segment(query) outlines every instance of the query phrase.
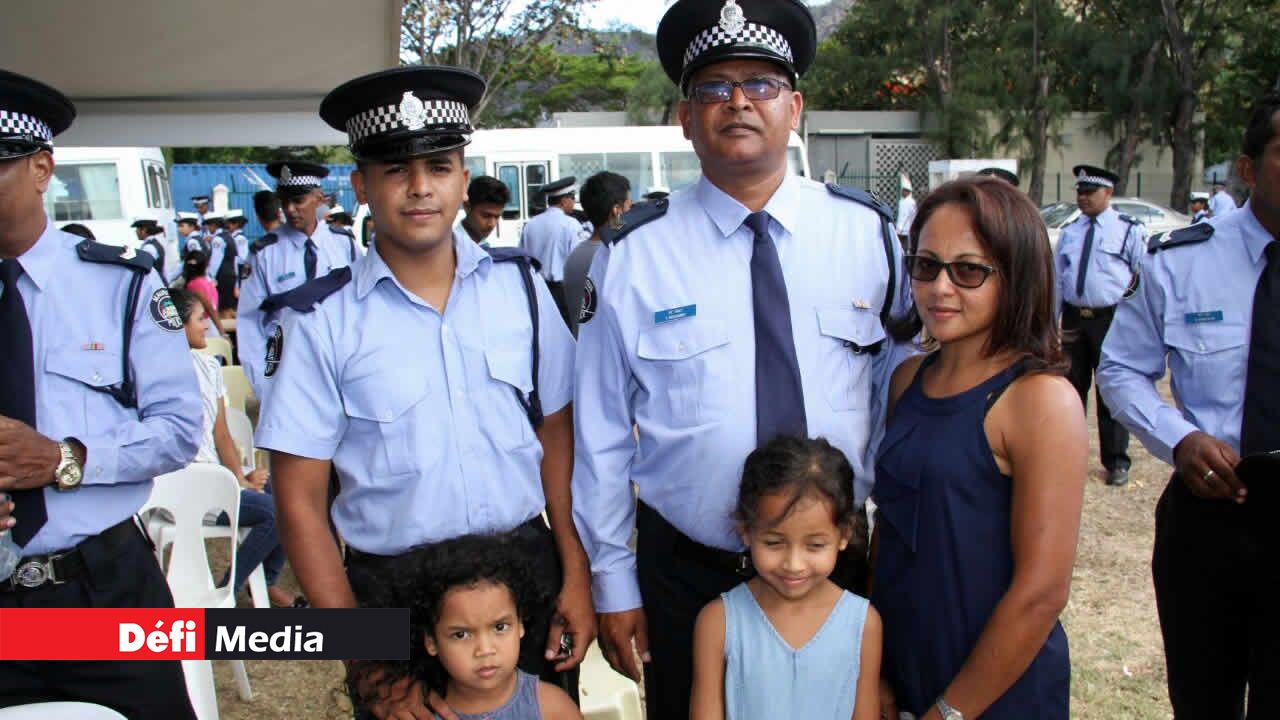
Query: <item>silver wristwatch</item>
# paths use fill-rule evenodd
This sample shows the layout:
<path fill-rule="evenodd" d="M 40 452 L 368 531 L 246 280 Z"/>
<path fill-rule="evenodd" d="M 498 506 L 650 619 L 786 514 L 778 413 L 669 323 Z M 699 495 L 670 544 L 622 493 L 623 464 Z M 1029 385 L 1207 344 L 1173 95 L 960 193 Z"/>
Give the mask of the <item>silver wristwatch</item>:
<path fill-rule="evenodd" d="M 55 481 L 54 485 L 57 492 L 66 492 L 75 490 L 80 487 L 83 474 L 83 470 L 76 458 L 71 446 L 68 442 L 64 441 L 58 443 L 61 459 L 55 470 L 54 477 Z"/>
<path fill-rule="evenodd" d="M 937 709 L 943 720 L 965 720 L 964 715 L 957 709 L 951 706 L 945 701 L 943 697 L 939 696 L 935 703 Z"/>

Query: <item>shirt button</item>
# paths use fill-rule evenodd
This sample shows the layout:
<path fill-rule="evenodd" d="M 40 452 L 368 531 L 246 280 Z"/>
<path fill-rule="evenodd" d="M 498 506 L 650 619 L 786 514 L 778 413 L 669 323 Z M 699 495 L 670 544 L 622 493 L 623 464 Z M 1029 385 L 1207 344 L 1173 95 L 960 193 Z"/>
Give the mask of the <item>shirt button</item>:
<path fill-rule="evenodd" d="M 100 382 L 101 380 L 101 376 L 99 372 L 95 371 L 93 374 L 92 378 L 94 382 Z"/>
<path fill-rule="evenodd" d="M 679 343 L 677 347 L 678 351 L 683 352 L 686 350 L 686 345 L 683 343 Z"/>
<path fill-rule="evenodd" d="M 464 398 L 465 398 L 465 392 L 464 392 L 460 390 L 455 392 L 455 397 L 460 400 Z"/>
<path fill-rule="evenodd" d="M 100 478 L 103 474 L 104 471 L 102 467 L 98 467 L 95 472 L 95 476 Z"/>
<path fill-rule="evenodd" d="M 1205 345 L 1203 342 L 1199 342 L 1198 345 L 1198 349 L 1202 351 L 1206 349 Z"/>

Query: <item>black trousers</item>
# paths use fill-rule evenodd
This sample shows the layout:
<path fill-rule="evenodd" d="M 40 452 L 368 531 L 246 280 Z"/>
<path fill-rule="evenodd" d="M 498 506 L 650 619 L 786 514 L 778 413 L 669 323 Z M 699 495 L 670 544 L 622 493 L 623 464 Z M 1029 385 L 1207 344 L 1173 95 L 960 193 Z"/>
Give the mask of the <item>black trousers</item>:
<path fill-rule="evenodd" d="M 651 662 L 644 667 L 646 715 L 649 720 L 686 720 L 689 716 L 693 667 L 693 632 L 697 614 L 716 597 L 750 578 L 754 571 L 734 572 L 723 564 L 705 562 L 699 553 L 690 552 L 690 544 L 697 545 L 644 503 L 637 503 L 637 571 L 647 625 Z M 831 579 L 843 588 L 864 594 L 867 575 L 865 558 L 852 551 L 841 554 Z"/>
<path fill-rule="evenodd" d="M 527 626 L 522 642 L 518 667 L 526 672 L 537 675 L 543 680 L 561 687 L 577 702 L 580 671 L 575 669 L 561 674 L 554 669 L 556 662 L 545 660 L 546 641 L 555 612 L 554 606 L 547 606 Z M 563 583 L 561 560 L 551 532 L 541 517 L 537 516 L 509 532 L 518 546 L 528 550 L 526 558 L 538 582 L 551 589 L 550 596 L 554 599 Z M 355 596 L 362 606 L 366 606 L 366 599 L 373 595 L 372 586 L 387 576 L 387 569 L 405 561 L 398 556 L 377 556 L 349 551 L 347 561 L 347 574 Z M 366 711 L 360 710 L 356 716 L 362 719 L 374 717 Z M 358 709 L 361 703 L 352 691 L 352 700 Z"/>
<path fill-rule="evenodd" d="M 563 281 L 549 281 L 547 284 L 549 291 L 563 320 L 569 326 L 568 307 Z"/>
<path fill-rule="evenodd" d="M 1220 500 L 1196 498 L 1175 473 L 1158 503 L 1152 570 L 1168 672 L 1169 693 L 1176 720 L 1226 720 L 1280 718 L 1280 621 L 1271 584 L 1275 579 L 1277 541 L 1274 530 L 1265 526 L 1275 520 L 1274 507 L 1265 511 Z M 1247 686 L 1249 714 L 1244 713 Z"/>
<path fill-rule="evenodd" d="M 133 720 L 196 718 L 188 697 L 181 661 L 0 661 L 0 707 L 42 702 L 67 701 L 94 703 L 111 708 Z M 134 537 L 118 548 L 108 548 L 90 539 L 81 545 L 88 572 L 63 584 L 43 586 L 35 589 L 0 592 L 0 608 L 174 608 L 172 596 L 147 539 L 135 528 Z"/>
<path fill-rule="evenodd" d="M 1099 364 L 1102 345 L 1112 321 L 1114 308 L 1084 309 L 1085 313 L 1091 313 L 1093 317 L 1084 317 L 1082 309 L 1064 303 L 1062 314 L 1062 329 L 1068 334 L 1066 348 L 1070 361 L 1069 379 L 1081 397 L 1083 407 L 1087 410 L 1089 389 L 1093 381 L 1093 375 Z M 1095 393 L 1102 464 L 1107 470 L 1128 469 L 1131 463 L 1127 453 L 1129 434 L 1126 427 L 1114 420 L 1099 391 Z"/>

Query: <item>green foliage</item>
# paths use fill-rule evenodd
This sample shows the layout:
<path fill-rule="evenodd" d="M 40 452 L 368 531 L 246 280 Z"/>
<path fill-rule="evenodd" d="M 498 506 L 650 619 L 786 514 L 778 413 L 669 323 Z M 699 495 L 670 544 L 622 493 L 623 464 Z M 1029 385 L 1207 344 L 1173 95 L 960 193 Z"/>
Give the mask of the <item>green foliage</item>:
<path fill-rule="evenodd" d="M 1280 4 L 1272 2 L 1253 6 L 1246 17 L 1249 29 L 1230 38 L 1225 52 L 1227 61 L 1204 93 L 1203 106 L 1206 115 L 1205 130 L 1205 157 L 1207 165 L 1235 158 L 1240 152 L 1249 108 L 1256 98 L 1270 90 L 1280 90 Z"/>
<path fill-rule="evenodd" d="M 632 94 L 641 77 L 649 83 L 655 68 L 661 73 L 657 63 L 622 51 L 615 44 L 607 44 L 586 55 L 561 53 L 549 45 L 541 46 L 517 72 L 507 90 L 494 98 L 485 122 L 497 127 L 530 127 L 551 113 L 573 111 L 625 111 L 641 117 L 661 112 L 662 96 L 654 94 L 648 85 L 637 95 Z"/>
<path fill-rule="evenodd" d="M 670 124 L 674 117 L 675 107 L 682 98 L 678 89 L 669 79 L 659 63 L 650 61 L 637 76 L 627 98 L 628 123 L 637 124 Z"/>

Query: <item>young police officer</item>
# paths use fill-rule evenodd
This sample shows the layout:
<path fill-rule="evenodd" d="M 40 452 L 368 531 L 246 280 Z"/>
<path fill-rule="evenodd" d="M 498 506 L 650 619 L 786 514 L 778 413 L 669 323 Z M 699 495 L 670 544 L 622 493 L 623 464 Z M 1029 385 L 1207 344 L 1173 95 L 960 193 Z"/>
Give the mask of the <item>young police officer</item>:
<path fill-rule="evenodd" d="M 1151 452 L 1176 469 L 1157 506 L 1152 571 L 1168 669 L 1169 694 L 1176 718 L 1242 718 L 1247 686 L 1249 720 L 1280 717 L 1280 630 L 1272 586 L 1278 548 L 1275 531 L 1278 471 L 1247 479 L 1236 472 L 1241 459 L 1280 451 L 1280 95 L 1272 94 L 1256 102 L 1238 161 L 1239 175 L 1253 193 L 1242 209 L 1172 232 L 1162 244 L 1151 243 L 1138 294 L 1120 305 L 1103 349 L 1097 380 L 1105 400 Z M 1166 403 L 1153 384 L 1165 375 L 1167 364 L 1178 407 Z"/>
<path fill-rule="evenodd" d="M 11 577 L 0 580 L 0 608 L 173 607 L 172 596 L 149 545 L 132 519 L 150 495 L 153 477 L 185 467 L 195 455 L 200 429 L 199 393 L 180 318 L 153 267 L 152 255 L 116 246 L 101 245 L 57 230 L 47 218 L 42 200 L 54 173 L 52 137 L 69 127 L 76 110 L 60 92 L 30 79 L 0 70 L 0 495 L 0 530 L 11 517 L 17 521 L 9 530 L 23 557 Z M 108 706 L 132 718 L 193 718 L 179 661 L 84 662 L 0 661 L 0 706 L 73 699 Z"/>
<path fill-rule="evenodd" d="M 357 78 L 332 91 L 321 105 L 322 118 L 347 133 L 358 164 L 351 184 L 375 217 L 377 242 L 363 259 L 291 294 L 278 367 L 266 367 L 270 391 L 258 435 L 259 446 L 273 450 L 273 482 L 280 509 L 281 533 L 302 586 L 316 607 L 353 607 L 369 595 L 369 573 L 400 562 L 409 549 L 470 533 L 508 533 L 526 548 L 548 587 L 560 587 L 553 625 L 550 608 L 526 634 L 537 650 L 521 664 L 533 672 L 560 651 L 562 631 L 573 635 L 573 653 L 553 663 L 561 672 L 577 666 L 594 634 L 588 565 L 571 516 L 573 342 L 541 278 L 518 251 L 488 252 L 451 231 L 468 183 L 462 152 L 470 137 L 469 109 L 484 95 L 484 81 L 466 70 L 413 66 Z M 346 572 L 329 528 L 327 496 L 331 465 L 341 481 L 331 518 L 349 548 Z M 379 717 L 389 711 L 387 704 L 373 703 Z"/>
<path fill-rule="evenodd" d="M 600 617 L 602 651 L 616 669 L 638 679 L 631 647 L 652 658 L 644 673 L 650 717 L 688 717 L 694 619 L 703 605 L 749 576 L 746 554 L 730 520 L 743 460 L 759 444 L 782 434 L 824 436 L 845 452 L 856 470 L 858 503 L 869 494 L 886 389 L 900 352 L 887 337 L 882 322 L 896 304 L 905 310 L 899 245 L 888 210 L 863 193 L 813 183 L 787 171 L 787 144 L 804 107 L 794 83 L 813 61 L 816 45 L 815 21 L 800 0 L 677 0 L 658 26 L 657 46 L 665 70 L 686 96 L 679 109 L 680 120 L 700 160 L 704 177 L 691 187 L 633 211 L 593 261 L 579 332 L 574 509 L 592 556 L 595 598 Z M 633 526 L 638 528 L 638 557 L 627 547 Z M 633 500 L 631 482 L 639 484 L 639 509 Z"/>

